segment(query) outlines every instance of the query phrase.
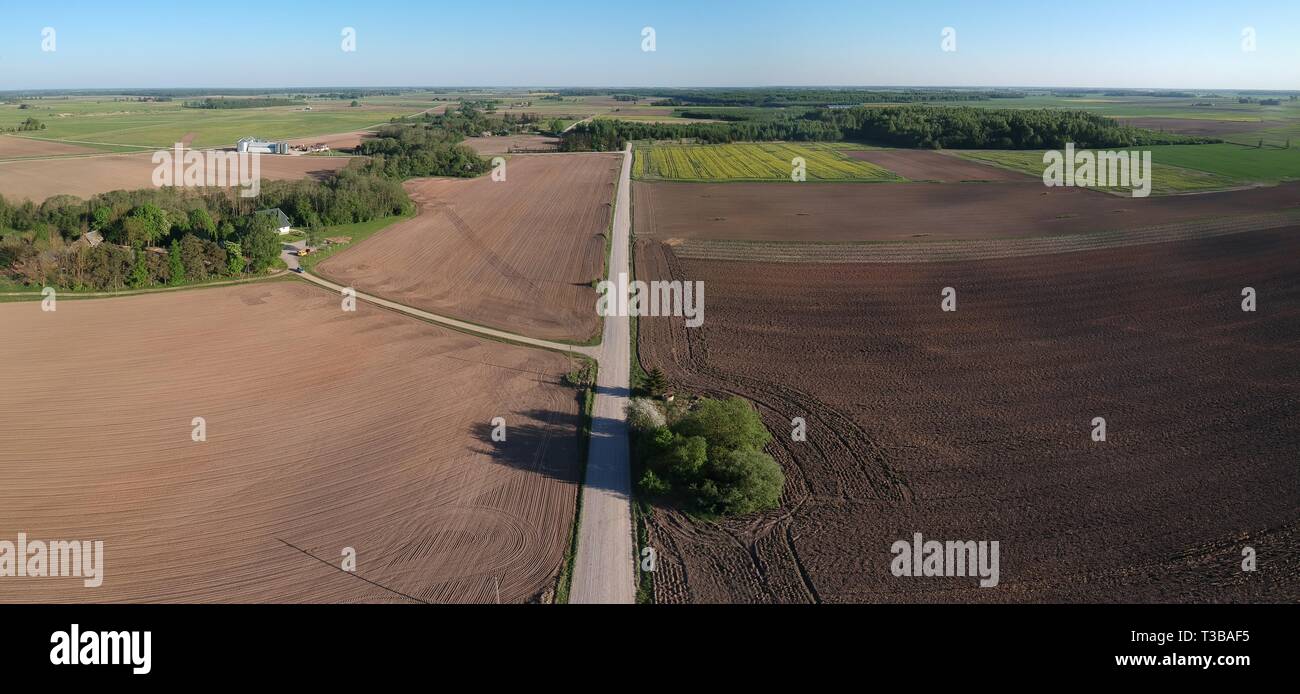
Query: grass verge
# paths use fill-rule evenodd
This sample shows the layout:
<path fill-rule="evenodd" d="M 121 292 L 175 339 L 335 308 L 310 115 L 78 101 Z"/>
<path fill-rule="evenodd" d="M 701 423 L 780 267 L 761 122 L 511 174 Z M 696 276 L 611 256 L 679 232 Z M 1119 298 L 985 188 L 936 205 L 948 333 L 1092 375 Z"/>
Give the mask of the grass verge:
<path fill-rule="evenodd" d="M 596 380 L 598 373 L 598 366 L 595 361 L 585 357 L 579 357 L 583 362 L 583 366 L 589 368 L 591 373 L 591 384 L 582 391 L 583 403 L 583 413 L 579 433 L 580 458 L 579 473 L 579 483 L 569 545 L 566 551 L 560 574 L 557 580 L 554 604 L 568 604 L 571 590 L 578 543 L 582 509 L 582 498 L 589 453 Z"/>
<path fill-rule="evenodd" d="M 412 218 L 417 214 L 414 209 L 408 213 L 378 218 L 370 221 L 324 228 L 322 237 L 350 236 L 351 240 L 345 244 L 333 244 L 300 259 L 300 264 L 306 271 L 312 271 L 317 264 L 337 253 L 352 247 L 369 237 L 397 222 Z"/>

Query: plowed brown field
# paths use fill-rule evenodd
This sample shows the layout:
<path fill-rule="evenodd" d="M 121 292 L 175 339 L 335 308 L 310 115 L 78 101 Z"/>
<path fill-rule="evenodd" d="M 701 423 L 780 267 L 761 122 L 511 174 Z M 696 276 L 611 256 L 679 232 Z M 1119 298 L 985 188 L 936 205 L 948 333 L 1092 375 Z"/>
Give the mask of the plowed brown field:
<path fill-rule="evenodd" d="M 317 265 L 318 273 L 334 282 L 425 310 L 538 338 L 584 341 L 597 332 L 596 293 L 591 282 L 602 275 L 613 193 L 620 162 L 618 155 L 554 155 L 513 157 L 507 165 L 507 180 L 495 183 L 488 175 L 473 180 L 421 179 L 405 184 L 420 208 L 417 217 L 400 223 Z"/>
<path fill-rule="evenodd" d="M 1048 188 L 1032 180 L 1025 183 L 988 183 L 961 185 L 935 183 L 861 184 L 741 183 L 709 184 L 634 182 L 634 225 L 638 236 L 660 239 L 735 239 L 757 241 L 817 241 L 838 242 L 925 239 L 1021 238 L 1136 228 L 1213 217 L 1261 213 L 1300 208 L 1300 183 L 1251 190 L 1139 199 L 1123 198 L 1081 188 Z"/>
<path fill-rule="evenodd" d="M 881 150 L 849 150 L 844 153 L 849 157 L 874 163 L 913 181 L 959 182 L 964 181 L 1033 181 L 1031 176 L 927 150 L 905 149 L 885 149 Z"/>
<path fill-rule="evenodd" d="M 302 283 L 277 282 L 113 299 L 59 302 L 55 312 L 43 313 L 38 302 L 0 305 L 0 540 L 103 540 L 105 582 L 92 590 L 73 578 L 0 578 L 0 602 L 412 602 L 522 602 L 551 592 L 566 549 L 576 500 L 579 410 L 573 389 L 560 384 L 567 358 L 454 333 L 362 302 L 354 313 L 341 312 L 339 296 Z M 499 415 L 508 423 L 506 442 L 491 441 L 491 420 Z M 345 546 L 356 550 L 356 574 L 338 569 Z M 193 417 L 206 418 L 207 441 L 191 440 Z"/>
<path fill-rule="evenodd" d="M 772 264 L 677 258 L 665 244 L 641 240 L 637 258 L 638 278 L 703 280 L 708 290 L 706 321 L 687 331 L 679 319 L 641 318 L 638 355 L 645 368 L 660 367 L 685 390 L 711 394 L 736 393 L 753 400 L 776 439 L 768 448 L 785 469 L 787 483 L 780 510 L 711 524 L 658 508 L 649 516 L 649 544 L 660 552 L 654 592 L 659 602 L 1108 602 L 1295 601 L 1300 599 L 1300 369 L 1300 226 L 1169 243 L 1032 257 L 921 264 Z M 891 544 L 919 532 L 932 540 L 1000 541 L 1000 586 L 980 589 L 975 578 L 897 578 L 890 572 Z M 1245 314 L 1239 306 L 1245 285 L 1259 291 L 1259 311 Z M 958 312 L 940 311 L 940 290 L 949 285 L 958 291 Z M 791 442 L 791 418 L 807 418 L 808 442 Z M 1106 418 L 1107 442 L 1091 441 L 1091 421 Z M 1257 552 L 1258 572 L 1240 570 L 1246 546 Z"/>
<path fill-rule="evenodd" d="M 47 156 L 73 155 L 93 153 L 98 151 L 92 148 L 70 143 L 47 141 L 14 136 L 8 136 L 0 135 L 0 160 Z"/>
<path fill-rule="evenodd" d="M 38 203 L 54 195 L 65 194 L 86 198 L 96 194 L 117 190 L 133 190 L 153 187 L 152 174 L 156 165 L 152 163 L 150 153 L 123 155 L 93 156 L 58 159 L 0 161 L 0 195 L 11 201 L 32 200 Z M 327 177 L 348 164 L 350 157 L 290 156 L 267 155 L 260 158 L 260 173 L 263 178 L 275 180 Z"/>

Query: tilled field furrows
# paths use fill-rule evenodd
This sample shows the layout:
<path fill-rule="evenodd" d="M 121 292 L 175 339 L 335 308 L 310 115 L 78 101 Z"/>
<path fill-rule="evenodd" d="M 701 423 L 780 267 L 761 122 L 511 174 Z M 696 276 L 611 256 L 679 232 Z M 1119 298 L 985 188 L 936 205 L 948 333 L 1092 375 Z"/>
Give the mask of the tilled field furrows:
<path fill-rule="evenodd" d="M 649 544 L 660 550 L 654 597 L 661 602 L 1282 602 L 1300 600 L 1300 477 L 1294 447 L 1300 428 L 1300 226 L 1167 243 L 1020 258 L 913 264 L 789 264 L 679 259 L 666 244 L 642 239 L 637 248 L 638 278 L 703 280 L 709 291 L 705 325 L 689 331 L 678 318 L 640 319 L 639 358 L 646 369 L 658 366 L 685 391 L 750 397 L 776 439 L 768 448 L 786 470 L 787 485 L 780 509 L 748 518 L 705 523 L 662 508 L 649 517 Z M 981 589 L 976 578 L 897 578 L 890 572 L 891 544 L 919 532 L 928 540 L 1000 541 L 1000 585 Z M 1258 312 L 1241 311 L 1241 290 L 1248 285 L 1259 292 Z M 807 418 L 808 442 L 791 442 L 791 418 Z M 958 311 L 940 311 L 941 288 L 957 289 Z M 1107 441 L 1091 440 L 1091 421 L 1100 416 L 1107 421 Z M 1257 551 L 1259 571 L 1240 570 L 1244 547 Z"/>
<path fill-rule="evenodd" d="M 618 155 L 583 155 L 520 156 L 509 159 L 505 181 L 493 181 L 488 175 L 472 180 L 426 179 L 409 182 L 406 187 L 421 209 L 417 217 L 400 223 L 321 263 L 316 270 L 327 279 L 374 295 L 436 313 L 544 339 L 586 340 L 597 332 L 596 293 L 592 282 L 601 276 L 615 179 L 619 168 Z"/>
<path fill-rule="evenodd" d="M 1143 198 L 1128 198 L 1080 188 L 1047 188 L 1039 181 L 1028 182 L 851 184 L 831 183 L 696 183 L 634 182 L 634 227 L 639 237 L 663 240 L 736 240 L 770 242 L 842 242 L 921 241 L 1026 238 L 1089 233 L 1100 230 L 1120 230 L 1238 215 L 1254 215 L 1300 209 L 1300 183 L 1229 192 Z"/>
<path fill-rule="evenodd" d="M 1060 253 L 1067 253 L 1205 238 L 1292 226 L 1300 222 L 1300 209 L 1285 212 L 1181 222 L 1150 227 L 1036 238 L 978 239 L 967 241 L 933 241 L 854 243 L 795 243 L 707 240 L 687 240 L 671 244 L 675 255 L 680 258 L 797 263 L 926 263 L 1023 257 Z"/>
<path fill-rule="evenodd" d="M 1033 179 L 1023 174 L 927 150 L 884 149 L 877 150 L 847 151 L 847 157 L 871 162 L 913 181 L 931 181 L 950 182 L 973 181 L 1029 181 Z"/>
<path fill-rule="evenodd" d="M 104 585 L 87 589 L 75 578 L 8 578 L 0 581 L 0 602 L 496 602 L 543 600 L 553 590 L 567 545 L 576 502 L 579 410 L 575 391 L 560 382 L 570 365 L 564 356 L 465 336 L 362 303 L 351 313 L 340 310 L 340 296 L 302 283 L 271 283 L 101 300 L 59 301 L 56 312 L 42 312 L 38 303 L 0 303 L 0 483 L 0 539 L 104 541 Z M 356 550 L 355 574 L 340 570 L 344 550 Z M 493 418 L 505 418 L 506 441 L 492 440 Z M 193 441 L 195 417 L 205 418 L 206 441 Z"/>

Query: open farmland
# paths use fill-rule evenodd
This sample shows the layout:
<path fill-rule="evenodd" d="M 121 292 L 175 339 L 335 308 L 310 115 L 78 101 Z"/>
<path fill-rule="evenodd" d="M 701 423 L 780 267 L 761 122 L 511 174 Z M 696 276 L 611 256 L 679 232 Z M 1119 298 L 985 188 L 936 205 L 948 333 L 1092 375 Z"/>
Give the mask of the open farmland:
<path fill-rule="evenodd" d="M 386 123 L 392 118 L 416 114 L 428 108 L 445 107 L 431 102 L 424 106 L 368 106 L 350 107 L 348 101 L 312 100 L 303 105 L 236 109 L 199 109 L 182 107 L 183 99 L 167 102 L 116 101 L 109 99 L 74 98 L 32 101 L 22 111 L 15 105 L 0 105 L 0 127 L 13 127 L 27 117 L 35 118 L 47 126 L 32 136 L 82 145 L 103 151 L 168 148 L 177 142 L 187 141 L 197 148 L 230 147 L 241 137 L 255 136 L 267 139 L 298 139 L 355 131 Z"/>
<path fill-rule="evenodd" d="M 767 449 L 784 467 L 787 485 L 778 511 L 709 523 L 661 508 L 649 514 L 647 544 L 659 550 L 653 590 L 657 602 L 1294 602 L 1300 598 L 1300 484 L 1292 444 L 1300 433 L 1300 228 L 1291 228 L 1108 250 L 967 262 L 791 265 L 677 258 L 666 244 L 642 239 L 637 248 L 637 278 L 700 280 L 708 287 L 708 315 L 702 327 L 688 331 L 677 318 L 639 320 L 639 358 L 644 369 L 659 367 L 685 392 L 743 395 L 757 406 L 774 439 Z M 927 539 L 996 540 L 1001 544 L 1000 585 L 982 590 L 973 578 L 900 578 L 890 574 L 891 544 L 918 532 Z M 1240 310 L 1242 286 L 1256 287 L 1262 300 L 1256 314 Z M 1257 573 L 1240 571 L 1242 546 L 1254 547 L 1261 559 Z M 940 290 L 949 285 L 958 291 L 958 312 L 940 311 Z M 807 419 L 808 442 L 790 441 L 791 418 Z M 1091 421 L 1106 417 L 1108 440 L 1090 440 Z"/>
<path fill-rule="evenodd" d="M 421 309 L 539 338 L 585 342 L 597 332 L 596 293 L 592 282 L 602 276 L 612 199 L 621 156 L 597 154 L 545 155 L 513 157 L 508 164 L 506 181 L 494 182 L 489 175 L 470 180 L 424 179 L 409 181 L 405 186 L 420 210 L 415 218 L 396 224 L 315 266 L 318 274 L 337 283 Z"/>
<path fill-rule="evenodd" d="M 541 135 L 513 135 L 509 136 L 473 137 L 465 139 L 462 144 L 466 145 L 482 156 L 487 156 L 507 154 L 517 150 L 530 151 L 556 150 L 559 142 L 558 138 Z"/>
<path fill-rule="evenodd" d="M 895 173 L 904 178 L 916 181 L 960 182 L 965 181 L 1025 181 L 1026 177 L 1016 172 L 962 159 L 928 150 L 908 149 L 871 149 L 844 152 L 851 158 L 870 162 Z"/>
<path fill-rule="evenodd" d="M 71 144 L 10 135 L 0 135 L 0 160 L 38 157 L 79 155 L 95 153 L 97 150 L 87 147 Z"/>
<path fill-rule="evenodd" d="M 1163 132 L 1209 137 L 1215 137 L 1255 131 L 1267 126 L 1265 122 L 1257 119 L 1243 120 L 1221 120 L 1206 118 L 1140 117 L 1118 119 L 1126 125 Z"/>
<path fill-rule="evenodd" d="M 39 202 L 55 195 L 65 194 L 85 198 L 108 191 L 153 188 L 152 175 L 157 165 L 152 163 L 150 154 L 123 154 L 54 159 L 40 159 L 0 162 L 0 194 L 9 200 L 19 201 L 25 199 Z M 262 178 L 276 180 L 291 180 L 311 177 L 323 179 L 346 166 L 351 157 L 286 156 L 267 155 L 260 157 L 260 174 Z"/>
<path fill-rule="evenodd" d="M 793 160 L 800 157 L 805 161 L 807 181 L 898 181 L 900 177 L 875 164 L 850 157 L 845 147 L 825 144 L 785 143 L 765 143 L 694 145 L 657 143 L 637 148 L 633 172 L 634 178 L 649 180 L 696 181 L 791 181 Z"/>
<path fill-rule="evenodd" d="M 286 281 L 113 299 L 60 301 L 56 312 L 41 312 L 38 302 L 0 304 L 0 468 L 0 535 L 104 541 L 104 585 L 88 590 L 75 578 L 0 580 L 0 602 L 495 602 L 523 602 L 551 593 L 569 541 L 577 490 L 579 409 L 575 391 L 559 381 L 570 365 L 562 355 L 498 343 L 446 330 L 361 302 L 354 313 L 341 312 L 338 295 L 298 282 Z M 492 442 L 489 423 L 497 416 L 507 420 L 508 441 Z M 356 550 L 356 574 L 337 569 L 345 546 Z M 191 440 L 194 416 L 206 418 L 206 441 Z"/>
<path fill-rule="evenodd" d="M 1160 146 L 1151 148 L 1153 160 L 1243 181 L 1270 184 L 1292 180 L 1300 180 L 1300 146 L 1289 149 L 1266 146 L 1262 148 L 1227 143 L 1193 146 Z"/>
<path fill-rule="evenodd" d="M 910 240 L 966 240 L 978 238 L 1021 238 L 1140 228 L 1169 223 L 1300 209 L 1300 184 L 1285 184 L 1268 188 L 1184 196 L 1129 198 L 1078 188 L 1051 188 L 1031 180 L 1025 183 L 1002 182 L 975 184 L 906 183 L 877 186 L 842 184 L 696 184 L 637 182 L 633 185 L 636 234 L 671 242 L 702 240 L 833 242 L 858 242 Z"/>
<path fill-rule="evenodd" d="M 1152 151 L 1151 194 L 1154 196 L 1230 189 L 1250 185 L 1252 181 L 1245 179 L 1239 179 L 1209 171 L 1192 169 L 1173 164 L 1154 148 L 1147 148 Z M 1022 172 L 1041 181 L 1045 167 L 1043 151 L 1003 150 L 963 150 L 958 153 L 961 157 Z M 1097 187 L 1097 190 L 1108 190 L 1122 196 L 1130 195 L 1131 188 L 1125 187 L 1107 188 Z M 1197 145 L 1179 145 L 1170 147 L 1176 150 L 1187 150 L 1194 158 Z M 1140 156 L 1141 150 L 1134 149 L 1129 154 Z M 1182 159 L 1186 161 L 1186 154 Z"/>

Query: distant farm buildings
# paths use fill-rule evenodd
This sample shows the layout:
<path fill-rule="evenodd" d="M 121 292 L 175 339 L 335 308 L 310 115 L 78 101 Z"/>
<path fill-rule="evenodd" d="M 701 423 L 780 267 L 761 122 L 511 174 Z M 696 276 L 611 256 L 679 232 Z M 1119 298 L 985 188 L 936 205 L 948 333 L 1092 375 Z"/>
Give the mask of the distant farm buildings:
<path fill-rule="evenodd" d="M 290 145 L 286 142 L 280 141 L 276 142 L 270 141 L 266 141 L 251 137 L 239 139 L 236 148 L 238 152 L 256 153 L 265 154 L 288 154 L 290 150 Z"/>

